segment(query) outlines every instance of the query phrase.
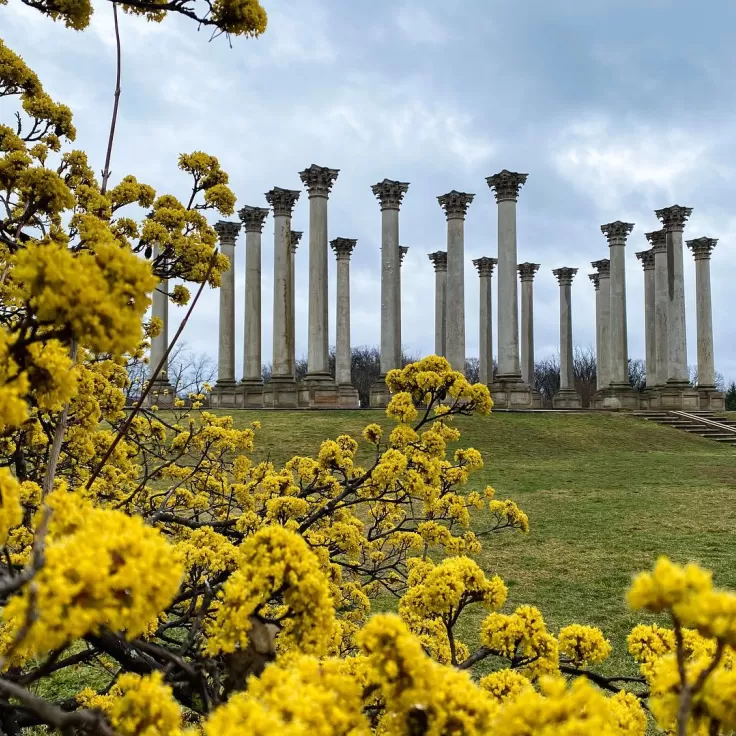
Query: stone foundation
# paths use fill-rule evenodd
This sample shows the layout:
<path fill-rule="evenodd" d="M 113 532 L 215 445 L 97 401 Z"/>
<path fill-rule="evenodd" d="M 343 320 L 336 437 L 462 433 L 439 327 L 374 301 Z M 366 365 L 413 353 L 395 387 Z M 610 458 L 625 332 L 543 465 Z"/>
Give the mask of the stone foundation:
<path fill-rule="evenodd" d="M 701 404 L 699 392 L 688 385 L 670 384 L 653 389 L 650 395 L 649 408 L 667 411 L 677 410 L 684 411 L 697 411 L 701 409 Z"/>
<path fill-rule="evenodd" d="M 239 408 L 243 406 L 243 396 L 242 387 L 237 384 L 235 380 L 229 381 L 222 381 L 218 380 L 212 390 L 209 397 L 211 408 Z"/>
<path fill-rule="evenodd" d="M 705 411 L 725 411 L 725 397 L 724 393 L 711 389 L 698 389 L 700 400 L 700 410 Z"/>
<path fill-rule="evenodd" d="M 358 391 L 351 384 L 338 385 L 338 407 L 345 409 L 356 409 L 360 407 L 360 403 Z"/>
<path fill-rule="evenodd" d="M 308 376 L 302 381 L 298 383 L 298 405 L 302 408 L 337 408 L 339 401 L 338 387 L 330 375 L 324 375 L 319 374 Z"/>
<path fill-rule="evenodd" d="M 560 390 L 553 398 L 553 408 L 558 409 L 578 409 L 582 408 L 582 401 L 580 395 L 574 390 L 569 389 L 565 390 Z"/>
<path fill-rule="evenodd" d="M 600 409 L 613 411 L 618 410 L 636 410 L 641 408 L 641 394 L 633 390 L 629 385 L 624 386 L 611 386 L 596 393 L 591 402 L 591 407 L 595 409 Z"/>
<path fill-rule="evenodd" d="M 153 383 L 151 389 L 147 395 L 143 403 L 143 407 L 148 408 L 155 405 L 159 408 L 172 408 L 176 397 L 174 388 L 169 382 L 167 377 L 158 376 Z"/>
<path fill-rule="evenodd" d="M 490 384 L 489 389 L 496 409 L 526 409 L 541 408 L 542 404 L 541 395 L 536 391 L 520 381 L 506 381 L 500 380 Z"/>
<path fill-rule="evenodd" d="M 262 408 L 264 405 L 264 386 L 261 381 L 249 380 L 243 379 L 240 385 L 240 389 L 242 394 L 242 408 Z"/>
<path fill-rule="evenodd" d="M 391 394 L 385 382 L 385 375 L 381 375 L 375 383 L 371 386 L 370 393 L 370 408 L 383 408 L 387 407 L 391 399 Z"/>
<path fill-rule="evenodd" d="M 296 382 L 293 378 L 287 377 L 272 377 L 270 381 L 263 386 L 263 402 L 262 404 L 264 408 L 298 408 L 298 387 Z"/>

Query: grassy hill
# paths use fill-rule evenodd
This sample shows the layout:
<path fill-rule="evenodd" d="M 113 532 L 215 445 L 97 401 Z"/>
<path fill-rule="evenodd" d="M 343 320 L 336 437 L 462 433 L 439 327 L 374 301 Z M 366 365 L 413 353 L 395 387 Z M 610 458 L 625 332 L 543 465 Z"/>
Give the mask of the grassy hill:
<path fill-rule="evenodd" d="M 510 588 L 508 608 L 524 602 L 538 605 L 554 630 L 572 621 L 600 626 L 617 648 L 609 668 L 618 671 L 633 669 L 623 642 L 630 628 L 644 618 L 629 612 L 623 596 L 632 574 L 649 566 L 663 553 L 678 561 L 694 560 L 714 570 L 717 585 L 736 587 L 736 449 L 627 416 L 596 414 L 521 414 L 499 413 L 486 417 L 460 419 L 461 444 L 481 450 L 486 467 L 473 477 L 472 488 L 494 485 L 498 498 L 512 497 L 530 515 L 530 535 L 508 534 L 490 537 L 479 561 L 487 572 L 501 575 Z M 346 432 L 358 438 L 363 425 L 375 421 L 392 427 L 381 412 L 238 412 L 235 421 L 244 425 L 257 417 L 263 422 L 254 459 L 270 459 L 278 463 L 295 454 L 316 454 L 320 441 Z M 467 638 L 475 641 L 479 621 L 468 621 Z M 483 529 L 483 518 L 477 518 L 476 529 Z"/>

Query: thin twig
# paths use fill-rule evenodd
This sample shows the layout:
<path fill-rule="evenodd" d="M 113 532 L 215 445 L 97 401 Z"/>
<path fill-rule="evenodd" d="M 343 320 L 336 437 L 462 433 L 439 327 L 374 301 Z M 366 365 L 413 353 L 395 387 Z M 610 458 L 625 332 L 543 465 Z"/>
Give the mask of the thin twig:
<path fill-rule="evenodd" d="M 121 45 L 118 20 L 117 7 L 117 3 L 113 1 L 113 13 L 116 43 L 116 86 L 114 94 L 114 102 L 107 149 L 104 168 L 102 172 L 102 180 L 101 193 L 105 194 L 107 189 L 108 181 L 111 174 L 110 167 L 111 158 L 121 90 Z"/>

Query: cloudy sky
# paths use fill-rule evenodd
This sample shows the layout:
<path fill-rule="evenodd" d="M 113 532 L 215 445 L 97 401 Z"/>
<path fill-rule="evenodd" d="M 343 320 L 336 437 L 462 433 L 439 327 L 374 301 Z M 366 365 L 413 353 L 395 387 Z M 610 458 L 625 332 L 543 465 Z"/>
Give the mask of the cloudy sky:
<path fill-rule="evenodd" d="M 425 254 L 446 247 L 446 221 L 435 197 L 455 188 L 477 194 L 466 219 L 466 297 L 467 355 L 478 353 L 478 278 L 470 259 L 496 255 L 496 204 L 484 178 L 504 168 L 530 173 L 518 203 L 519 260 L 541 263 L 535 283 L 536 352 L 539 357 L 558 351 L 558 285 L 550 270 L 564 265 L 581 269 L 573 285 L 574 341 L 581 346 L 594 345 L 594 290 L 588 279 L 591 261 L 608 256 L 599 225 L 619 218 L 636 224 L 627 249 L 629 355 L 643 358 L 643 272 L 633 253 L 648 247 L 643 234 L 659 227 L 652 210 L 677 203 L 695 208 L 684 237 L 719 237 L 712 263 L 716 368 L 736 380 L 736 313 L 733 286 L 736 185 L 735 6 L 726 0 L 708 0 L 696 10 L 686 0 L 416 0 L 262 0 L 269 14 L 268 30 L 260 40 L 209 41 L 209 33 L 174 17 L 159 25 L 122 16 L 123 90 L 113 166 L 113 180 L 129 173 L 163 191 L 184 195 L 188 181 L 176 168 L 177 154 L 200 149 L 219 156 L 241 205 L 266 206 L 263 193 L 274 186 L 302 189 L 297 172 L 313 163 L 341 169 L 329 203 L 329 236 L 359 239 L 352 261 L 353 344 L 380 343 L 380 212 L 369 186 L 386 177 L 411 182 L 400 215 L 401 243 L 410 249 L 403 268 L 403 341 L 409 352 L 432 352 L 434 271 Z M 40 75 L 51 95 L 73 107 L 79 142 L 101 170 L 115 82 L 111 6 L 98 0 L 92 27 L 85 33 L 70 31 L 14 0 L 0 9 L 0 34 Z M 187 328 L 184 339 L 197 351 L 216 355 L 217 292 L 208 292 Z M 270 217 L 264 231 L 263 296 L 263 361 L 271 357 L 273 229 Z M 304 240 L 297 254 L 297 354 L 307 354 L 308 251 Z M 685 253 L 689 363 L 696 363 L 694 261 Z M 237 373 L 241 375 L 243 314 L 244 249 L 237 249 Z M 304 192 L 294 212 L 292 229 L 308 231 L 308 199 Z M 330 330 L 334 341 L 334 261 L 330 259 Z M 183 310 L 172 307 L 175 325 Z"/>

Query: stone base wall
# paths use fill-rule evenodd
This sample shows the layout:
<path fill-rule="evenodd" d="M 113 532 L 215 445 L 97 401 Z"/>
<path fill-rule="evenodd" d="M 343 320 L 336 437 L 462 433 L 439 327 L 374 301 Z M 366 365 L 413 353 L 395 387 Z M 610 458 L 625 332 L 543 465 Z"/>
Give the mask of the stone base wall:
<path fill-rule="evenodd" d="M 542 403 L 541 395 L 535 390 L 523 383 L 516 381 L 508 381 L 498 380 L 488 386 L 494 403 L 494 408 L 499 409 L 527 409 L 542 408 Z"/>
<path fill-rule="evenodd" d="M 641 394 L 635 391 L 629 385 L 625 386 L 617 386 L 604 389 L 596 393 L 591 402 L 591 408 L 602 410 L 614 411 L 623 409 L 628 410 L 636 410 L 641 408 Z"/>
<path fill-rule="evenodd" d="M 582 408 L 582 400 L 579 394 L 573 390 L 560 390 L 553 398 L 553 408 L 558 409 L 578 409 Z"/>
<path fill-rule="evenodd" d="M 211 408 L 241 408 L 243 405 L 243 389 L 234 381 L 218 381 L 210 394 L 209 399 Z"/>
<path fill-rule="evenodd" d="M 707 389 L 698 389 L 700 400 L 700 411 L 725 411 L 725 394 L 718 391 Z"/>
<path fill-rule="evenodd" d="M 262 394 L 263 398 L 262 406 L 265 408 L 298 408 L 299 405 L 298 398 L 299 393 L 297 384 L 295 380 L 290 378 L 272 377 L 270 381 L 264 385 Z"/>
<path fill-rule="evenodd" d="M 357 409 L 360 407 L 360 403 L 358 391 L 351 384 L 338 385 L 338 404 L 339 408 L 348 409 Z"/>
<path fill-rule="evenodd" d="M 649 395 L 649 408 L 667 411 L 677 410 L 684 411 L 699 411 L 701 407 L 700 396 L 698 391 L 688 386 L 665 386 L 653 389 Z"/>
<path fill-rule="evenodd" d="M 328 376 L 326 381 L 322 379 L 316 380 L 310 380 L 308 377 L 303 381 L 298 384 L 298 406 L 302 408 L 336 408 L 339 403 L 338 385 Z"/>
<path fill-rule="evenodd" d="M 370 408 L 383 408 L 387 407 L 391 399 L 391 394 L 385 383 L 385 375 L 381 375 L 378 379 L 371 387 L 370 392 Z"/>

